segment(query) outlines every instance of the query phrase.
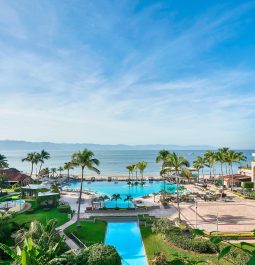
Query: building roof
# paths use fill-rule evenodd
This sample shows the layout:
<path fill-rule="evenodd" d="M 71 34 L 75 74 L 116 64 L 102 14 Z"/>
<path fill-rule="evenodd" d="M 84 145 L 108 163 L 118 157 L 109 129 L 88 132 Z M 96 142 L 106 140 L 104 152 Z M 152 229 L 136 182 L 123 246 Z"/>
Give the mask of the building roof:
<path fill-rule="evenodd" d="M 14 182 L 32 181 L 32 178 L 29 176 L 20 172 L 20 171 L 14 168 L 10 168 L 8 169 L 0 170 L 0 174 L 6 176 L 8 181 L 11 182 L 13 181 Z"/>
<path fill-rule="evenodd" d="M 243 174 L 235 174 L 233 175 L 233 179 L 236 183 L 236 181 L 251 180 L 251 177 Z M 219 176 L 219 179 L 223 179 L 224 177 L 224 181 L 227 181 L 232 180 L 232 175 L 225 175 L 223 176 Z"/>
<path fill-rule="evenodd" d="M 31 190 L 37 190 L 46 189 L 50 189 L 50 187 L 46 185 L 40 184 L 32 184 L 28 185 L 24 187 L 22 187 L 22 189 Z"/>

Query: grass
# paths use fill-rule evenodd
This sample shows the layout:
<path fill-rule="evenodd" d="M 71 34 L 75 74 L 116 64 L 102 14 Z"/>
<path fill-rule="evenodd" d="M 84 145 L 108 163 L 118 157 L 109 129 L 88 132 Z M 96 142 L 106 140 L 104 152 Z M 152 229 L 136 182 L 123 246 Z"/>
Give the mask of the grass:
<path fill-rule="evenodd" d="M 212 254 L 198 254 L 188 251 L 183 250 L 175 247 L 171 247 L 165 242 L 160 234 L 158 234 L 152 233 L 151 228 L 142 226 L 140 226 L 140 228 L 146 253 L 149 263 L 150 264 L 152 264 L 151 260 L 152 261 L 154 257 L 154 253 L 155 253 L 159 252 L 164 253 L 167 258 L 168 261 L 170 262 L 177 258 L 177 257 L 181 259 L 186 259 L 194 261 L 199 261 L 203 262 L 200 264 L 214 264 L 227 265 L 232 264 L 224 260 L 222 260 L 218 264 L 217 256 Z"/>
<path fill-rule="evenodd" d="M 58 223 L 56 224 L 59 226 L 67 222 L 68 220 L 68 214 L 59 212 L 57 208 L 53 208 L 48 211 L 46 211 L 42 209 L 35 210 L 35 211 L 30 213 L 28 212 L 23 213 L 18 215 L 11 219 L 9 220 L 17 223 L 20 225 L 31 222 L 35 220 L 37 220 L 45 224 L 47 220 L 53 219 L 53 218 L 57 219 Z"/>
<path fill-rule="evenodd" d="M 81 227 L 78 228 L 74 223 L 63 231 L 67 234 L 65 235 L 70 235 L 70 233 L 72 233 L 82 242 L 86 245 L 90 245 L 92 243 L 100 243 L 104 242 L 105 235 L 106 231 L 106 222 L 98 220 L 95 221 L 97 222 L 81 222 Z"/>

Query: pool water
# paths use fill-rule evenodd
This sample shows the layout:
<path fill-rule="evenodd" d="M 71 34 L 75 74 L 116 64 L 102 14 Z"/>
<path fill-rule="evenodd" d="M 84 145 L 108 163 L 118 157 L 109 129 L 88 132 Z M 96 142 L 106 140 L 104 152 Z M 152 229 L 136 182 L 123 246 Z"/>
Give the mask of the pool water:
<path fill-rule="evenodd" d="M 12 201 L 7 201 L 0 203 L 0 209 L 9 208 L 7 209 L 12 208 L 13 208 L 13 207 L 21 205 L 25 203 L 25 201 L 23 200 L 14 200 Z"/>
<path fill-rule="evenodd" d="M 107 228 L 105 243 L 107 245 L 111 245 L 115 247 L 122 259 L 122 265 L 148 265 L 142 241 L 140 230 L 137 222 L 127 222 L 119 223 L 109 222 Z"/>
<path fill-rule="evenodd" d="M 164 181 L 156 181 L 150 182 L 146 180 L 145 185 L 141 186 L 140 184 L 136 186 L 129 186 L 126 181 L 120 181 L 116 183 L 115 182 L 101 181 L 90 182 L 84 181 L 83 184 L 83 189 L 84 191 L 88 190 L 96 192 L 101 195 L 108 195 L 110 198 L 114 194 L 120 194 L 121 200 L 117 200 L 117 207 L 122 208 L 128 208 L 128 202 L 123 200 L 130 194 L 133 198 L 137 198 L 146 195 L 159 192 L 160 190 L 164 189 Z M 76 181 L 72 181 L 63 185 L 63 189 L 79 190 L 80 186 L 80 182 Z M 171 193 L 175 193 L 176 189 L 176 185 L 172 184 L 166 183 L 166 190 Z M 108 200 L 103 203 L 108 208 L 116 208 L 116 201 Z M 132 203 L 133 202 L 129 202 L 129 207 L 134 207 Z"/>

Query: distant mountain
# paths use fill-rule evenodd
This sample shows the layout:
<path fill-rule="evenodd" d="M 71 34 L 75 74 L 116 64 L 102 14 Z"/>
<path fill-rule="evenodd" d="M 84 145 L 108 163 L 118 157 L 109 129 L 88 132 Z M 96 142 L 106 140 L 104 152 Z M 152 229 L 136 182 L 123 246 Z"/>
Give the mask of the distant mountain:
<path fill-rule="evenodd" d="M 186 146 L 174 145 L 164 145 L 160 144 L 150 145 L 126 145 L 122 144 L 112 145 L 90 144 L 86 143 L 62 143 L 40 142 L 17 141 L 15 140 L 0 140 L 0 152 L 6 150 L 17 150 L 38 151 L 43 149 L 50 150 L 72 150 L 70 151 L 80 150 L 86 148 L 93 150 L 159 150 L 163 149 L 172 150 L 209 150 L 216 149 L 215 147 L 206 145 L 190 145 Z"/>

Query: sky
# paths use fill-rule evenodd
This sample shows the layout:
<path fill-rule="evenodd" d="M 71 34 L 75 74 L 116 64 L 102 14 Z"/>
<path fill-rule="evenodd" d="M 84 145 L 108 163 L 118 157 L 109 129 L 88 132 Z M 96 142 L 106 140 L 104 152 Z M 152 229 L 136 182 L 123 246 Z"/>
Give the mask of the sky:
<path fill-rule="evenodd" d="M 78 143 L 119 144 L 163 144 L 227 146 L 235 148 L 255 148 L 255 1 L 175 0 L 162 1 L 116 0 L 39 0 L 0 0 L 0 139 L 7 139 Z"/>

